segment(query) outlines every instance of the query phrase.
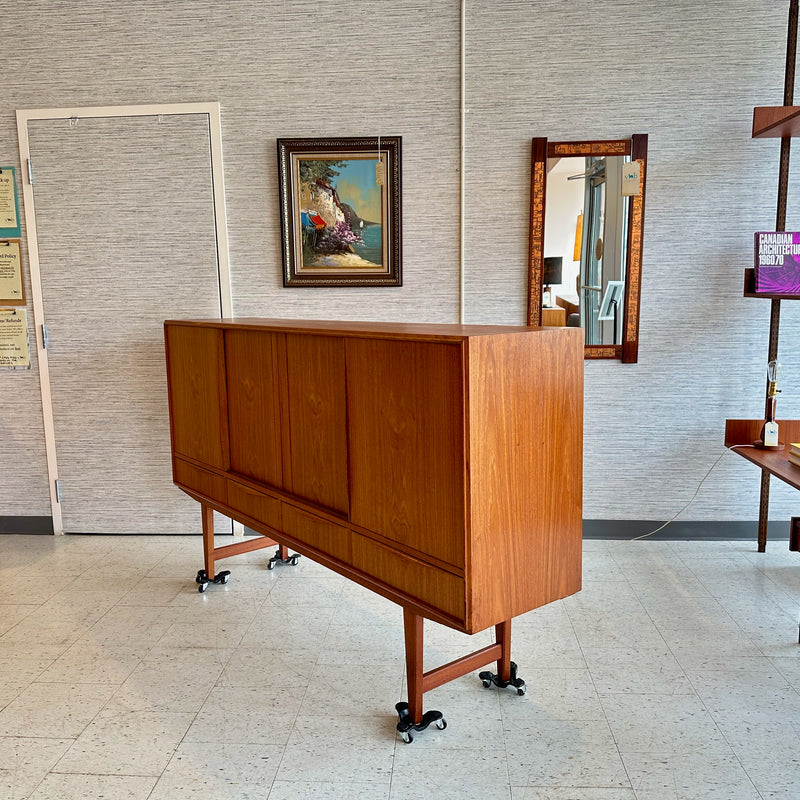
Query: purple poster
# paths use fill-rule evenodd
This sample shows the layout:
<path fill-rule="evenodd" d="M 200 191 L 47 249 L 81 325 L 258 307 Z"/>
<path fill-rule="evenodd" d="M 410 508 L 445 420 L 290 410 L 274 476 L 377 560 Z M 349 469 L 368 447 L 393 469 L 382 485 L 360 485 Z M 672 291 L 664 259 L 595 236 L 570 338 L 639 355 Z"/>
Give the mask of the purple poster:
<path fill-rule="evenodd" d="M 800 232 L 757 232 L 755 236 L 755 293 L 794 295 L 800 296 Z"/>

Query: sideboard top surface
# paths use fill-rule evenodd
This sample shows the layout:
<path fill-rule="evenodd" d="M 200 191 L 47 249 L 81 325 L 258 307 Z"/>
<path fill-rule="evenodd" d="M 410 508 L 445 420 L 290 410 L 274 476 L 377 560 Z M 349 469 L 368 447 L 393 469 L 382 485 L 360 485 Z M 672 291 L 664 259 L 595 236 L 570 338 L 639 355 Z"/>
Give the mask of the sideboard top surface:
<path fill-rule="evenodd" d="M 279 330 L 286 333 L 301 333 L 350 337 L 389 338 L 416 338 L 457 342 L 469 337 L 532 333 L 551 335 L 554 329 L 531 326 L 441 324 L 433 323 L 412 323 L 282 319 L 244 317 L 236 318 L 181 320 L 167 320 L 164 325 L 176 325 L 265 330 Z M 576 335 L 583 334 L 576 328 Z"/>

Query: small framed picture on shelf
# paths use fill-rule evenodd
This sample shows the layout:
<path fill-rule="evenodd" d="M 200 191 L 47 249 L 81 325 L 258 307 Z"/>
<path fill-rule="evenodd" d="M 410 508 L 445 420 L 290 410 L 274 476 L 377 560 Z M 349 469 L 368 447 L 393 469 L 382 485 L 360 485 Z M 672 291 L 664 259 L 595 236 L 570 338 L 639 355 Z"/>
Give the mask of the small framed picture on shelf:
<path fill-rule="evenodd" d="M 278 157 L 284 286 L 402 286 L 401 175 L 401 136 L 368 138 L 310 139 L 278 139 Z"/>

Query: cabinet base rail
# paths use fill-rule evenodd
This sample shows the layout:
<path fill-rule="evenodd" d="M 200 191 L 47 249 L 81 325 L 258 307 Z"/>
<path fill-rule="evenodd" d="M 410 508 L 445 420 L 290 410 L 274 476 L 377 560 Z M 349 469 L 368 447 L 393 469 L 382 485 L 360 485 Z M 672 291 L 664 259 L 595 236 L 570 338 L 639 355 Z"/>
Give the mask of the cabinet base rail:
<path fill-rule="evenodd" d="M 199 585 L 198 589 L 202 594 L 210 583 L 219 584 L 225 584 L 229 581 L 230 571 L 224 571 L 217 574 L 215 568 L 216 561 L 220 559 L 273 546 L 278 546 L 275 555 L 269 560 L 267 568 L 272 570 L 276 564 L 289 565 L 296 565 L 301 555 L 295 554 L 290 556 L 288 547 L 278 543 L 263 534 L 256 538 L 217 547 L 214 543 L 214 509 L 209 505 L 201 502 L 202 528 L 205 570 L 199 570 L 195 579 Z"/>
<path fill-rule="evenodd" d="M 408 692 L 409 702 L 398 703 L 395 707 L 400 718 L 396 729 L 407 744 L 413 741 L 411 731 L 422 731 L 434 721 L 439 729 L 445 729 L 447 724 L 441 712 L 432 710 L 423 713 L 423 694 L 495 661 L 497 666 L 497 674 L 482 671 L 479 676 L 486 688 L 492 685 L 502 688 L 513 686 L 519 695 L 525 694 L 525 682 L 516 676 L 517 665 L 510 660 L 511 620 L 505 620 L 495 626 L 496 640 L 493 644 L 425 672 L 423 666 L 423 642 L 424 618 L 408 608 L 404 608 L 404 627 Z"/>
<path fill-rule="evenodd" d="M 525 681 L 517 677 L 517 665 L 510 659 L 511 619 L 500 622 L 495 627 L 495 643 L 425 672 L 423 665 L 424 637 L 424 617 L 404 606 L 404 630 L 407 680 L 409 700 L 395 705 L 399 718 L 397 729 L 406 744 L 413 741 L 412 732 L 421 732 L 433 724 L 442 731 L 448 726 L 441 711 L 431 710 L 423 713 L 423 694 L 495 661 L 497 673 L 483 671 L 478 676 L 485 687 L 515 688 L 519 696 L 525 694 Z M 273 569 L 276 564 L 296 564 L 300 556 L 296 554 L 290 556 L 287 546 L 279 544 L 264 535 L 260 538 L 218 547 L 214 547 L 214 508 L 201 502 L 205 570 L 198 571 L 196 579 L 200 592 L 204 592 L 210 583 L 227 584 L 230 574 L 228 570 L 215 573 L 215 563 L 218 559 L 275 545 L 279 547 L 269 562 L 268 569 Z"/>

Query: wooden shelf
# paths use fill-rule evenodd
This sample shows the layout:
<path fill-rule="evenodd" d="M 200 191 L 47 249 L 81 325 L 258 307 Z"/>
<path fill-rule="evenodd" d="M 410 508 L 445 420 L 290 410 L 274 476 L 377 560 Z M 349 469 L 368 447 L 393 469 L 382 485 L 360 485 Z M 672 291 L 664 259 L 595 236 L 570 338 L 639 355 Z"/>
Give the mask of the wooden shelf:
<path fill-rule="evenodd" d="M 743 296 L 748 297 L 766 299 L 795 300 L 800 300 L 800 296 L 793 294 L 761 293 L 756 293 L 754 289 L 755 285 L 755 277 L 753 268 L 746 268 L 744 272 L 744 283 Z"/>
<path fill-rule="evenodd" d="M 800 106 L 779 106 L 775 107 L 754 107 L 752 138 L 776 138 L 800 136 Z"/>
<path fill-rule="evenodd" d="M 779 420 L 779 438 L 786 445 L 784 450 L 771 451 L 759 449 L 752 446 L 753 441 L 759 438 L 763 420 L 752 420 L 726 419 L 725 442 L 726 447 L 735 447 L 735 452 L 747 460 L 796 489 L 800 489 L 800 468 L 788 461 L 789 443 L 800 441 L 800 420 Z"/>

